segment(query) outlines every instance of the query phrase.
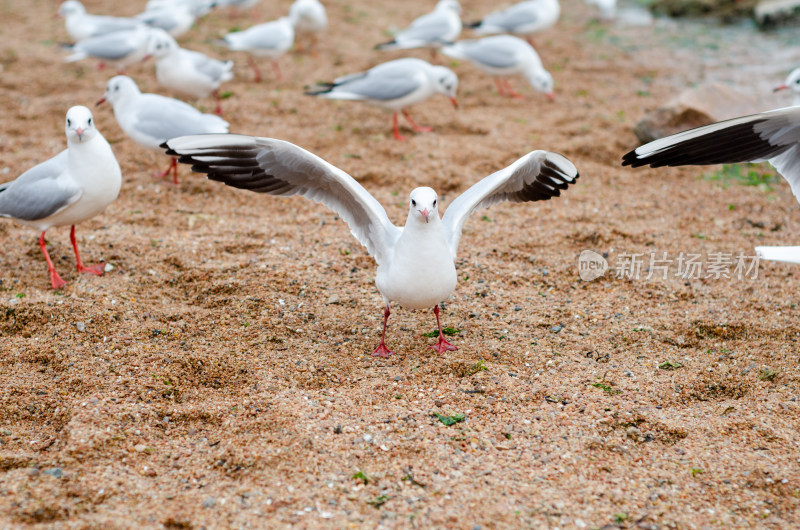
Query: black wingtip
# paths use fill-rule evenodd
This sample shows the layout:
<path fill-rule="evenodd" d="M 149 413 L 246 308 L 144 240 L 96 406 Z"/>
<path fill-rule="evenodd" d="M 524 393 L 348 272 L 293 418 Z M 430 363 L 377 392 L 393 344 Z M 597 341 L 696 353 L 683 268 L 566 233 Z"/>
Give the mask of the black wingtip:
<path fill-rule="evenodd" d="M 378 50 L 384 50 L 385 48 L 394 44 L 396 44 L 396 40 L 392 40 L 384 43 L 380 43 L 376 45 L 375 45 L 373 49 Z"/>
<path fill-rule="evenodd" d="M 625 167 L 625 166 L 638 167 L 645 164 L 644 162 L 637 164 L 637 162 L 642 162 L 638 158 L 635 149 L 622 156 L 622 166 Z"/>
<path fill-rule="evenodd" d="M 478 21 L 464 23 L 463 26 L 472 29 L 479 27 L 482 23 L 482 19 Z"/>

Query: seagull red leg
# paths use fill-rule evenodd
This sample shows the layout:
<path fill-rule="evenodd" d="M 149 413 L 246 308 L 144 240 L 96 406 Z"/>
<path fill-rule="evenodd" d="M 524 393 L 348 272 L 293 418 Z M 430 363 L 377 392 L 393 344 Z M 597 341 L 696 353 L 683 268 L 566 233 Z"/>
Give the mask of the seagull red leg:
<path fill-rule="evenodd" d="M 384 322 L 381 341 L 377 348 L 373 351 L 372 356 L 377 356 L 381 357 L 386 358 L 395 353 L 390 351 L 385 344 L 385 336 L 387 325 L 388 319 L 390 312 L 389 304 L 387 303 L 385 307 L 384 316 Z"/>
<path fill-rule="evenodd" d="M 400 141 L 404 141 L 406 138 L 399 133 L 398 124 L 398 117 L 397 112 L 396 110 L 393 114 L 393 134 L 395 139 Z"/>
<path fill-rule="evenodd" d="M 278 62 L 277 60 L 272 60 L 272 66 L 276 76 L 278 80 L 283 80 L 284 78 Z"/>
<path fill-rule="evenodd" d="M 45 230 L 41 234 L 39 242 L 40 247 L 45 257 L 48 267 L 52 288 L 57 289 L 66 286 L 66 282 L 59 276 L 49 255 L 46 248 L 45 237 Z"/>
<path fill-rule="evenodd" d="M 412 119 L 407 111 L 404 108 L 401 112 L 406 119 L 411 125 L 413 130 L 417 132 L 431 132 L 433 131 L 432 127 L 422 126 L 417 125 Z"/>
<path fill-rule="evenodd" d="M 248 62 L 250 66 L 254 72 L 254 82 L 260 83 L 262 79 L 261 73 L 259 68 L 255 60 L 252 56 L 248 55 Z"/>
<path fill-rule="evenodd" d="M 173 181 L 175 185 L 178 185 L 178 171 L 177 160 L 175 157 L 171 157 L 171 162 L 167 169 L 163 171 L 157 171 L 154 175 L 155 178 L 164 178 L 168 177 L 172 172 L 173 176 Z"/>
<path fill-rule="evenodd" d="M 218 90 L 214 90 L 213 95 L 215 99 L 216 104 L 215 113 L 221 117 L 222 115 L 221 100 L 222 100 Z"/>
<path fill-rule="evenodd" d="M 494 80 L 497 87 L 500 95 L 506 95 L 504 86 L 502 82 L 502 78 L 496 77 L 495 76 Z"/>
<path fill-rule="evenodd" d="M 430 348 L 435 349 L 438 353 L 442 354 L 448 351 L 453 351 L 457 350 L 457 347 L 448 342 L 444 337 L 440 321 L 439 312 L 439 305 L 437 304 L 434 308 L 434 312 L 436 317 L 439 334 L 439 342 L 435 345 L 431 345 Z"/>
<path fill-rule="evenodd" d="M 75 231 L 75 225 L 72 225 L 70 234 L 70 238 L 74 251 L 76 259 L 76 267 L 79 273 L 87 273 L 97 275 L 103 275 L 104 271 L 104 264 L 99 264 L 89 267 L 84 266 L 81 260 L 76 240 Z"/>
<path fill-rule="evenodd" d="M 508 95 L 516 99 L 523 99 L 526 97 L 523 95 L 518 93 L 512 88 L 508 79 L 504 77 L 503 82 L 505 83 L 506 89 L 506 95 Z"/>

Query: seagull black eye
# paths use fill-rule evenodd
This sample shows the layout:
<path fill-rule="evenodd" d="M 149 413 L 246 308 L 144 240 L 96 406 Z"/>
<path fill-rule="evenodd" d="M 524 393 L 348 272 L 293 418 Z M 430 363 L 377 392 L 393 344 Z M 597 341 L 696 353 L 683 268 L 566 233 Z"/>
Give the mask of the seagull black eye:
<path fill-rule="evenodd" d="M 414 207 L 416 207 L 416 201 L 412 199 L 411 204 Z"/>
<path fill-rule="evenodd" d="M 435 207 L 437 203 L 437 202 L 435 199 L 433 202 L 433 206 Z"/>
<path fill-rule="evenodd" d="M 68 127 L 71 126 L 71 120 L 68 118 L 66 121 L 66 123 Z"/>
<path fill-rule="evenodd" d="M 798 78 L 795 82 L 796 84 L 800 84 L 800 78 Z"/>
<path fill-rule="evenodd" d="M 88 124 L 91 125 L 92 125 L 92 118 L 89 118 L 88 120 Z"/>

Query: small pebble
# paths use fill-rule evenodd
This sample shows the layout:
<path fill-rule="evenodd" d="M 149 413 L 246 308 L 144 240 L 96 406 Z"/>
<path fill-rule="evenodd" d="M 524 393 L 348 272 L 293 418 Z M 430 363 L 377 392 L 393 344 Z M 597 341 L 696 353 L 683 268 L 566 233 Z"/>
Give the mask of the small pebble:
<path fill-rule="evenodd" d="M 556 325 L 550 328 L 551 332 L 556 333 L 560 332 L 563 328 L 564 327 L 560 325 Z"/>
<path fill-rule="evenodd" d="M 213 497 L 209 496 L 204 499 L 203 504 L 203 508 L 209 509 L 214 507 L 216 505 L 217 501 L 215 497 Z"/>
<path fill-rule="evenodd" d="M 144 444 L 138 444 L 134 446 L 134 450 L 137 452 L 143 452 L 146 450 L 147 446 Z"/>
<path fill-rule="evenodd" d="M 78 331 L 81 332 L 85 332 L 86 328 L 86 326 L 84 322 L 76 322 L 75 325 Z"/>
<path fill-rule="evenodd" d="M 62 478 L 63 474 L 62 469 L 58 467 L 54 467 L 56 468 L 49 468 L 44 470 L 43 473 L 52 476 L 56 478 Z"/>

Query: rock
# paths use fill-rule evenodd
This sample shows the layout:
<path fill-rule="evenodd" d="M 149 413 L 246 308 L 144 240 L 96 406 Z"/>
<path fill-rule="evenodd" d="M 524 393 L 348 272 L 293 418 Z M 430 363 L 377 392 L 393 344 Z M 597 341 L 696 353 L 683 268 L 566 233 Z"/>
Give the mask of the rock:
<path fill-rule="evenodd" d="M 209 496 L 204 499 L 203 504 L 203 508 L 209 509 L 214 507 L 216 505 L 217 501 L 215 497 Z"/>
<path fill-rule="evenodd" d="M 39 476 L 40 472 L 40 471 L 38 468 L 34 467 L 27 470 L 27 472 L 28 476 L 33 477 Z"/>
<path fill-rule="evenodd" d="M 54 467 L 56 468 L 48 468 L 43 471 L 43 473 L 51 476 L 55 478 L 62 478 L 63 474 L 62 469 L 58 467 Z"/>
<path fill-rule="evenodd" d="M 711 82 L 686 90 L 656 110 L 651 112 L 641 119 L 634 128 L 634 132 L 639 140 L 644 143 L 688 129 L 760 111 L 759 102 L 754 98 L 741 93 L 729 86 L 721 83 Z"/>
<path fill-rule="evenodd" d="M 334 304 L 339 304 L 340 302 L 340 297 L 336 294 L 332 294 L 329 298 L 326 303 L 329 305 Z"/>
<path fill-rule="evenodd" d="M 86 330 L 86 326 L 84 322 L 76 322 L 75 325 L 78 331 L 81 332 L 85 332 Z"/>
<path fill-rule="evenodd" d="M 134 450 L 137 452 L 144 452 L 147 448 L 148 447 L 144 444 L 138 444 L 134 446 Z"/>
<path fill-rule="evenodd" d="M 753 13 L 753 17 L 760 29 L 769 29 L 781 25 L 796 24 L 800 16 L 800 0 L 766 0 L 758 3 L 755 8 Z"/>
<path fill-rule="evenodd" d="M 560 325 L 556 325 L 550 328 L 550 330 L 551 332 L 555 333 L 559 333 L 563 328 L 564 327 Z"/>

